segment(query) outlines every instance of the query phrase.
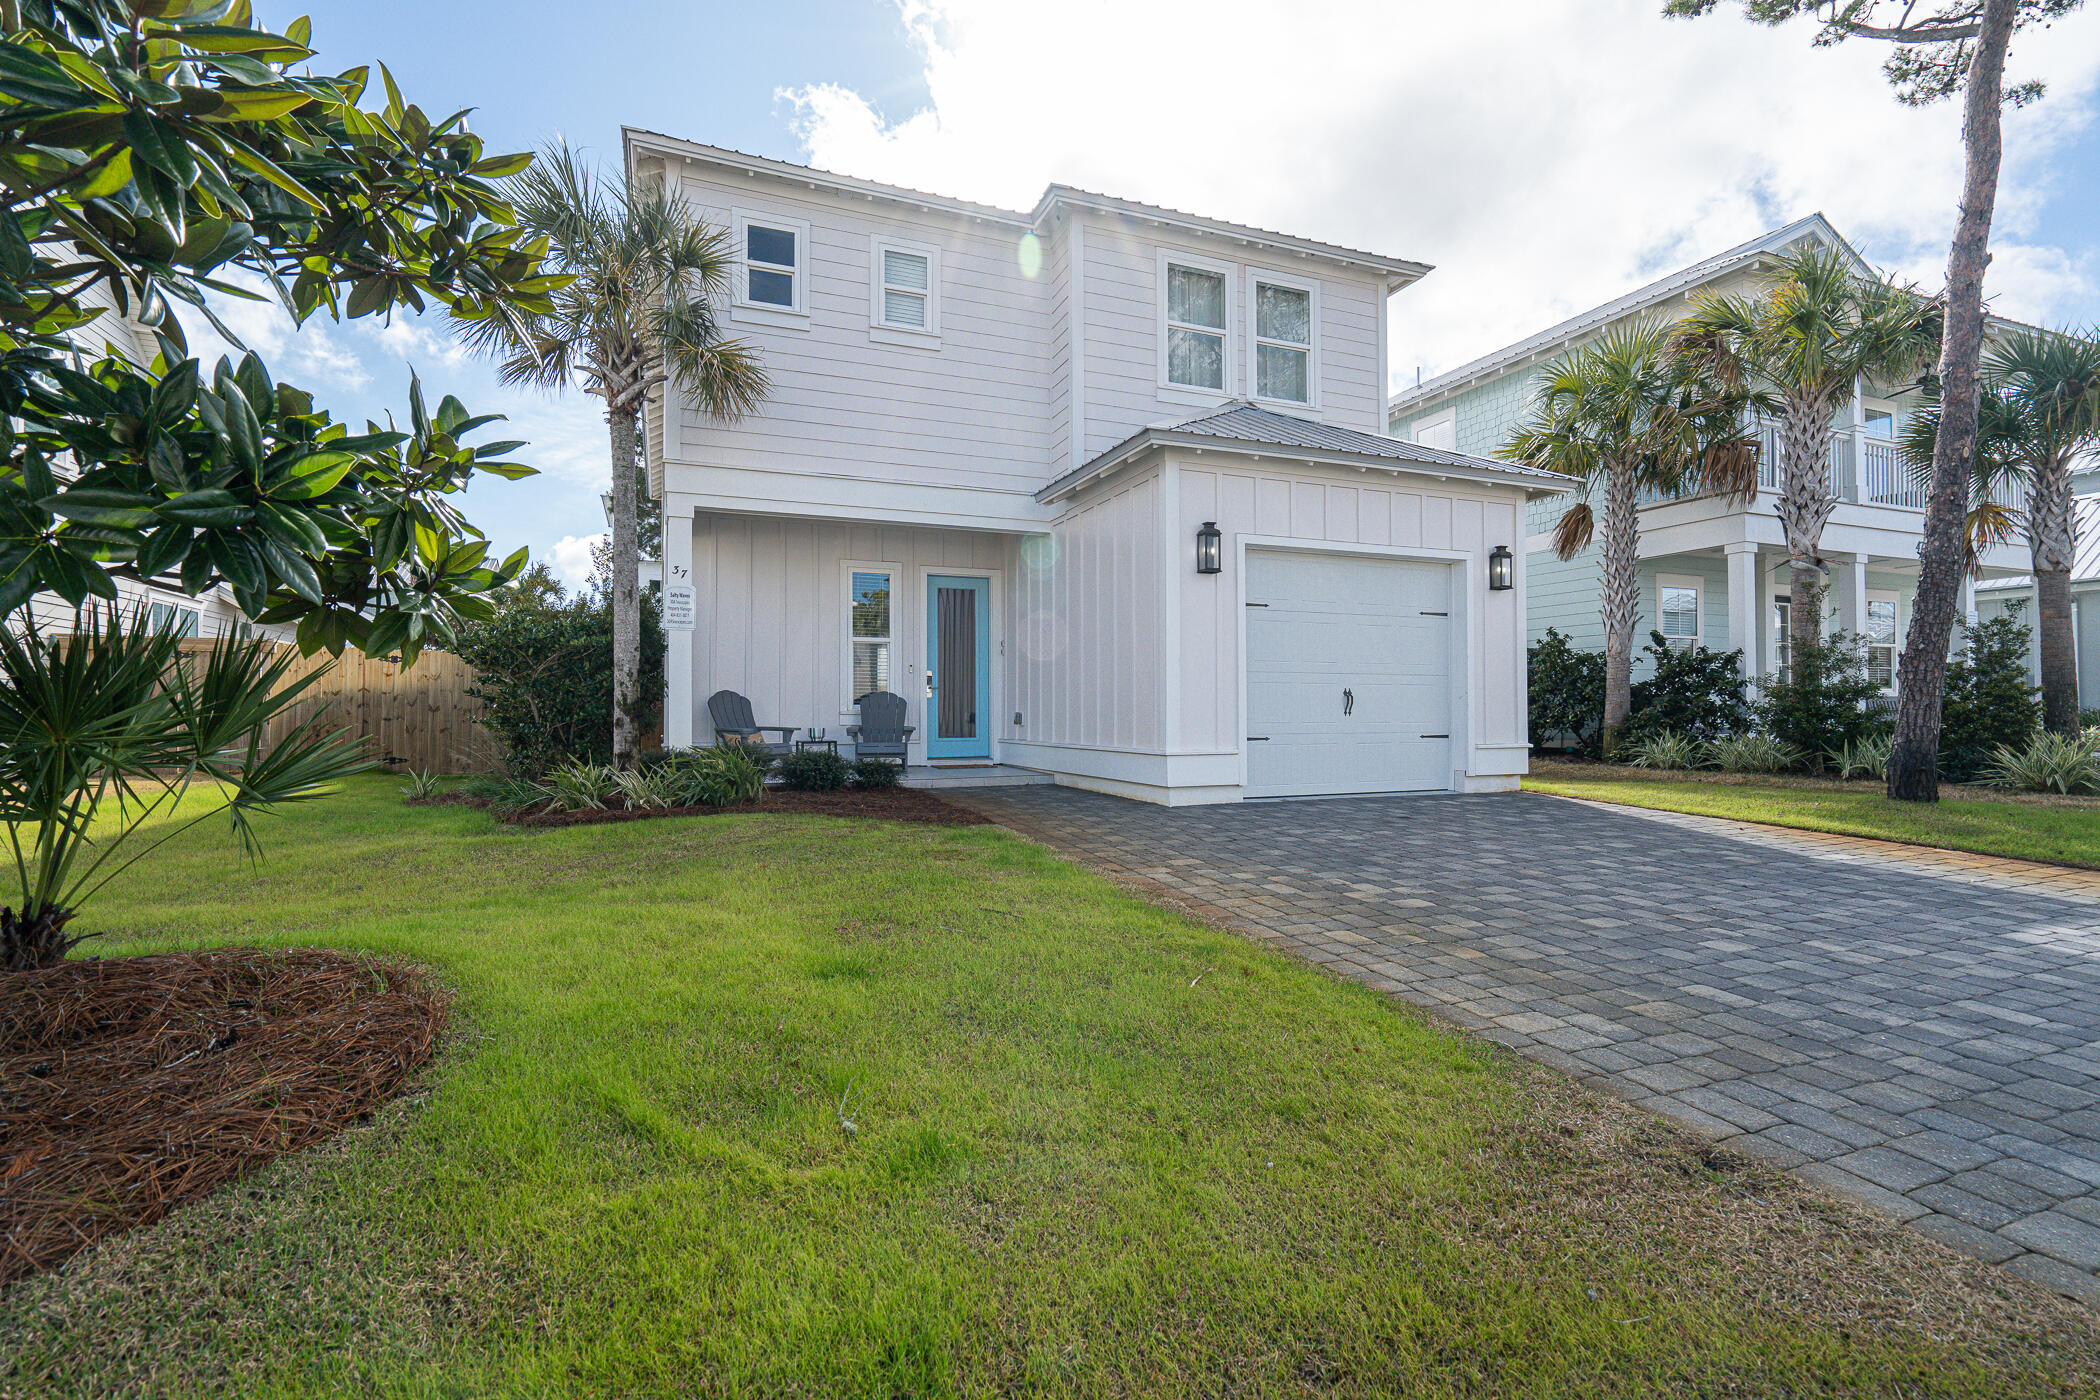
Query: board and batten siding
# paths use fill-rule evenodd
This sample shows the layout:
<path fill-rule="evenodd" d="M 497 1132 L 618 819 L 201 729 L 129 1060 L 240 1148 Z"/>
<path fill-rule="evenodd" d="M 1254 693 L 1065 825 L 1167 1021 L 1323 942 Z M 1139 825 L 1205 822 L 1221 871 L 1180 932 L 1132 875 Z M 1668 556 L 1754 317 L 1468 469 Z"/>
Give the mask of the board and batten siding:
<path fill-rule="evenodd" d="M 892 688 L 908 702 L 908 722 L 920 728 L 913 741 L 913 762 L 920 761 L 925 735 L 925 571 L 948 569 L 992 574 L 993 694 L 983 712 L 999 717 L 996 705 L 1013 687 L 1009 618 L 1016 537 L 984 532 L 702 512 L 691 517 L 696 606 L 691 645 L 695 742 L 709 743 L 708 697 L 725 688 L 748 696 L 760 723 L 826 728 L 843 741 L 843 726 L 855 722 L 846 667 L 848 622 L 845 573 L 847 563 L 882 566 L 892 573 Z"/>
<path fill-rule="evenodd" d="M 1518 547 L 1522 497 L 1517 491 L 1440 489 L 1311 470 L 1270 471 L 1252 467 L 1216 466 L 1189 454 L 1178 458 L 1179 535 L 1191 539 L 1203 521 L 1215 520 L 1225 536 L 1225 572 L 1210 577 L 1189 573 L 1180 581 L 1179 636 L 1182 658 L 1180 745 L 1191 751 L 1239 751 L 1243 746 L 1239 708 L 1240 641 L 1239 538 L 1247 536 L 1463 553 L 1454 566 L 1465 604 L 1466 713 L 1470 751 L 1455 754 L 1471 776 L 1522 773 L 1526 741 L 1522 589 L 1496 594 L 1486 589 L 1486 554 L 1500 543 Z"/>

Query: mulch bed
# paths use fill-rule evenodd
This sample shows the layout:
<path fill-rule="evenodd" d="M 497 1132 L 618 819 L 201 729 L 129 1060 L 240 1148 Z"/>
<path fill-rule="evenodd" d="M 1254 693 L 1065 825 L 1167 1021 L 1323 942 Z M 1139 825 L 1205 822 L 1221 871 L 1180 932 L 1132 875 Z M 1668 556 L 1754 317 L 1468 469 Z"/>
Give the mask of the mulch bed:
<path fill-rule="evenodd" d="M 100 1239 L 144 1224 L 278 1157 L 328 1137 L 404 1090 L 429 1058 L 447 1020 L 447 998 L 411 969 L 341 952 L 229 950 L 69 962 L 52 969 L 0 975 L 0 1288 L 63 1261 Z"/>
<path fill-rule="evenodd" d="M 759 801 L 724 808 L 702 807 L 642 809 L 611 805 L 601 809 L 523 814 L 504 818 L 512 824 L 541 827 L 562 827 L 658 818 L 768 813 L 832 816 L 954 826 L 988 824 L 987 817 L 944 801 L 926 789 L 900 788 L 884 790 L 849 790 L 829 793 L 768 789 Z"/>

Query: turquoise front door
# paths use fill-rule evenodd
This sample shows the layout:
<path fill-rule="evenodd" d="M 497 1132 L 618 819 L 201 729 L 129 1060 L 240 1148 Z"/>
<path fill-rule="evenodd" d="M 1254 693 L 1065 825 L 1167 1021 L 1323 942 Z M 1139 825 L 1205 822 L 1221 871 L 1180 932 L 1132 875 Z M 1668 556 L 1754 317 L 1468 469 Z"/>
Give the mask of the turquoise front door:
<path fill-rule="evenodd" d="M 928 758 L 990 757 L 990 632 L 989 579 L 934 574 L 928 578 L 927 636 L 929 640 L 925 715 Z"/>

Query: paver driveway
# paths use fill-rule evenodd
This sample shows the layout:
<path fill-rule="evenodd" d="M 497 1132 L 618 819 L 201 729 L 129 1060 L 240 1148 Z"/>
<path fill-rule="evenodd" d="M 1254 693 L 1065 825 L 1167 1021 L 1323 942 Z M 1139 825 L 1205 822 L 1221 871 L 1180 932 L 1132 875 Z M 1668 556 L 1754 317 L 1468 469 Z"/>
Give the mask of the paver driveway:
<path fill-rule="evenodd" d="M 1195 907 L 1703 1129 L 2033 1279 L 2100 1302 L 2100 876 L 1524 794 L 1268 803 L 1170 809 L 1061 788 L 1028 786 L 949 795 L 1096 868 L 1149 881 Z"/>

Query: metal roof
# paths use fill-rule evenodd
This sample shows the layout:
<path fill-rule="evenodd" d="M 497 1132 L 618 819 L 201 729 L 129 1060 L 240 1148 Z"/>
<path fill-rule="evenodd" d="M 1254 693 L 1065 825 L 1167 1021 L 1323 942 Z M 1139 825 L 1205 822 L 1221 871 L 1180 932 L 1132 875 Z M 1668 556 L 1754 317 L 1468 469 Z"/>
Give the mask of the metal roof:
<path fill-rule="evenodd" d="M 1742 263 L 1787 248 L 1816 233 L 1851 255 L 1862 271 L 1872 271 L 1819 211 L 1697 262 L 1592 309 L 1437 376 L 1394 397 L 1389 413 L 1412 409 L 1455 388 L 1562 345 L 1611 322 L 1711 280 Z"/>
<path fill-rule="evenodd" d="M 1568 491 L 1573 483 L 1565 476 L 1533 467 L 1474 456 L 1298 418 L 1239 399 L 1183 420 L 1148 426 L 1043 488 L 1035 498 L 1046 503 L 1070 494 L 1157 444 L 1246 451 L 1263 448 L 1309 459 L 1525 486 L 1530 494 L 1549 495 Z"/>

